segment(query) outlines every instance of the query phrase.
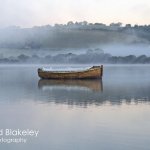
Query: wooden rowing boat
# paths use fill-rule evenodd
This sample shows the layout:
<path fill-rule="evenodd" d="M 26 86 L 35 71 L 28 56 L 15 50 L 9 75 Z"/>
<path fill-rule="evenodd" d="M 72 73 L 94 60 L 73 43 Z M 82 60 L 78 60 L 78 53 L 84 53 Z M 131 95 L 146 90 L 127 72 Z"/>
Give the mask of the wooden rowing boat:
<path fill-rule="evenodd" d="M 99 66 L 94 66 L 86 70 L 78 71 L 50 71 L 44 70 L 40 68 L 38 70 L 38 74 L 40 78 L 45 79 L 95 79 L 102 78 L 103 74 L 103 65 Z"/>

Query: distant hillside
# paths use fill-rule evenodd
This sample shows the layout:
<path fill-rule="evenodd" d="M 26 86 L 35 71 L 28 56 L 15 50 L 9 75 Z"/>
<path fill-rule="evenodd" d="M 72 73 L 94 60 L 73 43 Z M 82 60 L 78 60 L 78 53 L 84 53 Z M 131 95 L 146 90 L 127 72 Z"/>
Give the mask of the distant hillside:
<path fill-rule="evenodd" d="M 67 22 L 69 23 L 65 25 L 56 24 L 55 26 L 50 26 L 50 25 L 38 27 L 29 28 L 11 27 L 3 29 L 0 29 L 0 48 L 5 48 L 30 49 L 53 48 L 86 48 L 91 47 L 97 45 L 102 45 L 110 43 L 128 44 L 147 43 L 145 44 L 150 43 L 150 25 L 146 26 L 140 26 L 136 25 L 132 27 L 130 24 L 125 25 L 127 26 L 122 27 L 121 23 L 113 23 L 108 26 L 104 24 L 98 23 L 93 24 L 85 22 L 75 23 L 71 22 Z"/>

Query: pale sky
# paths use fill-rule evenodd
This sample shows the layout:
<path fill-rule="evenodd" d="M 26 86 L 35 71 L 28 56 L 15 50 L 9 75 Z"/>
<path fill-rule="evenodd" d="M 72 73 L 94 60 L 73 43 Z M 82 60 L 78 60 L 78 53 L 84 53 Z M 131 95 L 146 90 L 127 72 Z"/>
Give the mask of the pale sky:
<path fill-rule="evenodd" d="M 49 24 L 54 25 L 52 24 L 59 23 L 66 23 L 69 21 L 83 21 L 85 20 L 92 23 L 99 22 L 109 24 L 113 22 L 121 22 L 125 24 L 127 23 L 136 24 L 150 24 L 150 0 L 0 0 L 0 27 L 10 26 L 15 25 L 23 27 L 31 27 L 37 25 L 37 26 Z"/>

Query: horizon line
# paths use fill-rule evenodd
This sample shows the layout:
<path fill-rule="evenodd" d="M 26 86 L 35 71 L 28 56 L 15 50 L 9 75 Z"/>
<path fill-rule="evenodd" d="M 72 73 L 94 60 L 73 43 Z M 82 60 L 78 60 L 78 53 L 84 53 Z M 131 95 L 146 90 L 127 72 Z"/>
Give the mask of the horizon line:
<path fill-rule="evenodd" d="M 48 25 L 52 27 L 55 27 L 55 25 L 66 25 L 70 22 L 74 23 L 73 24 L 77 23 L 81 23 L 85 22 L 89 23 L 86 25 L 93 24 L 93 25 L 97 23 L 99 24 L 103 24 L 107 26 L 110 26 L 113 22 L 114 24 L 121 23 L 121 27 L 124 27 L 129 24 L 132 26 L 130 27 L 133 27 L 137 25 L 138 26 L 150 26 L 150 22 L 149 24 L 145 24 L 133 23 L 124 23 L 119 21 L 115 22 L 117 21 L 108 23 L 98 22 L 89 22 L 85 20 L 82 21 L 68 21 L 65 23 L 51 23 L 53 24 L 49 23 L 47 24 L 43 24 L 39 25 L 41 24 L 29 26 L 24 26 L 24 27 L 20 25 L 10 25 L 2 27 L 0 27 L 0 29 L 14 27 L 19 27 L 23 29 L 24 28 L 32 28 L 37 27 L 48 26 Z"/>

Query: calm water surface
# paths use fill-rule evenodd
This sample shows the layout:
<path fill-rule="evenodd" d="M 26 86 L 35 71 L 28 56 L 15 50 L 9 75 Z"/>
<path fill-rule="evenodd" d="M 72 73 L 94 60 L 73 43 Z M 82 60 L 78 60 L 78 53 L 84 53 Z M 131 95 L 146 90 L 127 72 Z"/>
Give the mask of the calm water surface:
<path fill-rule="evenodd" d="M 0 66 L 0 129 L 4 129 L 8 128 L 13 129 L 36 129 L 40 130 L 39 136 L 36 138 L 29 138 L 26 144 L 0 144 L 0 148 L 4 150 L 51 150 L 133 150 L 150 150 L 150 69 L 150 65 L 125 65 L 123 66 L 119 65 L 115 66 L 111 65 L 109 66 L 104 66 L 104 75 L 103 80 L 84 80 L 68 81 L 46 80 L 40 80 L 37 75 L 37 70 L 38 66 Z M 85 67 L 88 66 L 73 66 L 73 68 Z M 58 69 L 58 66 L 53 66 L 52 69 Z M 61 68 L 67 69 L 68 67 L 62 66 Z"/>

